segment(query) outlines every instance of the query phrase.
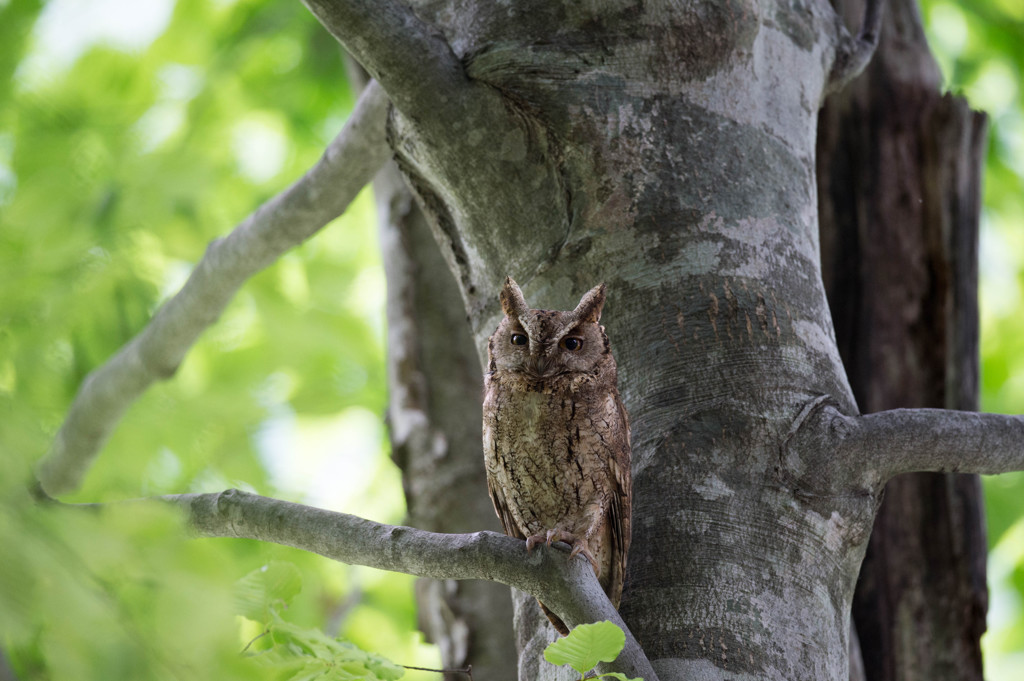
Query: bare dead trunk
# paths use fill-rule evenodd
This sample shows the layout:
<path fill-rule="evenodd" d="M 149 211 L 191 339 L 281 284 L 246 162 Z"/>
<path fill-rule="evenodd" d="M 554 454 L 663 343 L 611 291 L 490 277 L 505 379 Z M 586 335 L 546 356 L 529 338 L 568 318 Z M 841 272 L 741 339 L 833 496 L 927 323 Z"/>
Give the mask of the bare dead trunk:
<path fill-rule="evenodd" d="M 940 94 L 937 68 L 928 51 L 914 2 L 893 0 L 876 58 L 863 78 L 830 100 L 820 116 L 818 158 L 824 273 L 840 349 L 859 405 L 864 413 L 904 407 L 934 407 L 971 410 L 978 408 L 977 238 L 982 160 L 985 146 L 985 116 L 971 111 L 963 99 Z M 987 595 L 985 580 L 986 542 L 980 483 L 975 475 L 920 473 L 901 476 L 888 483 L 876 521 L 854 599 L 854 613 L 868 681 L 952 680 L 983 679 L 979 639 L 984 630 Z M 843 3 L 853 16 L 861 10 L 858 2 Z"/>

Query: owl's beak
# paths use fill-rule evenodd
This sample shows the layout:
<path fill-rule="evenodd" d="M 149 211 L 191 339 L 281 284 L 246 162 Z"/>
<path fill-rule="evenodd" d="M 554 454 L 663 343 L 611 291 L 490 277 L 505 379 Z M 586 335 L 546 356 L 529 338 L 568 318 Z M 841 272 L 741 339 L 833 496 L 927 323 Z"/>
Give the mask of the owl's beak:
<path fill-rule="evenodd" d="M 542 356 L 538 357 L 534 356 L 529 359 L 528 363 L 528 367 L 532 372 L 538 376 L 544 376 L 551 365 L 550 357 Z"/>

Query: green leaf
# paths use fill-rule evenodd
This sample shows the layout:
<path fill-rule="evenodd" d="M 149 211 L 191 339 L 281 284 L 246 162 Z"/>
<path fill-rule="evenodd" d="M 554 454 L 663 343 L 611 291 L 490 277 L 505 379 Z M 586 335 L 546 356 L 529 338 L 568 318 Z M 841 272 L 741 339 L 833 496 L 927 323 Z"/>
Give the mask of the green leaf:
<path fill-rule="evenodd" d="M 369 653 L 365 663 L 366 668 L 383 681 L 396 681 L 404 675 L 405 669 L 385 658 Z"/>
<path fill-rule="evenodd" d="M 238 613 L 249 619 L 260 622 L 267 622 L 273 612 L 278 612 L 292 600 L 301 590 L 301 577 L 298 570 L 293 564 L 282 561 L 272 561 L 251 572 L 237 581 L 235 585 L 234 600 Z"/>
<path fill-rule="evenodd" d="M 609 662 L 614 661 L 625 646 L 625 635 L 621 628 L 608 620 L 596 623 L 579 625 L 566 636 L 550 644 L 544 651 L 544 658 L 549 662 L 556 665 L 569 665 L 579 673 L 584 674 L 595 666 L 599 662 Z"/>

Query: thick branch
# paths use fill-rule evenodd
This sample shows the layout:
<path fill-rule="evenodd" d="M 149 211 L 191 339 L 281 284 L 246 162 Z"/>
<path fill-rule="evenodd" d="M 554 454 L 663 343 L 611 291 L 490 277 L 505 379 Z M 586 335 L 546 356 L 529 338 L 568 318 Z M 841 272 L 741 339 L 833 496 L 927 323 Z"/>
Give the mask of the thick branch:
<path fill-rule="evenodd" d="M 839 91 L 863 71 L 871 60 L 879 41 L 885 0 L 867 0 L 861 28 L 856 38 L 844 32 L 841 44 L 837 49 L 835 59 L 826 89 L 826 93 Z"/>
<path fill-rule="evenodd" d="M 466 115 L 461 101 L 471 85 L 462 64 L 442 35 L 419 18 L 410 7 L 397 0 L 302 0 L 323 25 L 383 87 L 398 110 L 415 119 L 427 117 L 450 123 Z"/>
<path fill-rule="evenodd" d="M 827 408 L 831 418 L 830 429 L 841 455 L 848 461 L 861 461 L 865 467 L 875 468 L 885 480 L 903 472 L 948 472 L 994 474 L 1024 470 L 1024 417 L 938 409 L 898 409 L 856 417 L 841 416 L 833 409 Z"/>
<path fill-rule="evenodd" d="M 372 522 L 355 516 L 310 507 L 233 490 L 217 494 L 195 494 L 164 497 L 188 510 L 193 527 L 204 536 L 251 538 L 290 546 L 342 562 L 437 579 L 484 579 L 512 586 L 541 599 L 570 626 L 607 619 L 613 621 L 626 632 L 626 649 L 609 669 L 653 681 L 658 680 L 644 653 L 604 593 L 587 561 L 569 559 L 565 553 L 541 547 L 527 553 L 524 542 L 492 532 L 465 534 L 443 534 Z"/>
<path fill-rule="evenodd" d="M 372 85 L 366 89 L 343 131 L 333 140 L 318 163 L 289 188 L 260 207 L 226 237 L 212 242 L 182 289 L 161 308 L 145 329 L 105 364 L 85 379 L 55 440 L 53 447 L 38 469 L 39 480 L 47 494 L 57 495 L 75 489 L 126 408 L 154 381 L 170 377 L 203 330 L 215 322 L 244 281 L 275 261 L 282 253 L 305 240 L 342 213 L 390 154 L 384 136 L 386 97 L 379 86 Z"/>

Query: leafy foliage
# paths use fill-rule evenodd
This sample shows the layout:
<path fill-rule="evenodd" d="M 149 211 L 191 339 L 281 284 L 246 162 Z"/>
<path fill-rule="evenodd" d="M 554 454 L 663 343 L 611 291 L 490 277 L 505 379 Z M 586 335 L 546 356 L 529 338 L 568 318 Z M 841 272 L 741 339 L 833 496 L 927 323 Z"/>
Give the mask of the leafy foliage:
<path fill-rule="evenodd" d="M 266 622 L 275 614 L 283 610 L 299 592 L 302 584 L 300 573 L 293 564 L 280 561 L 273 561 L 244 576 L 235 584 L 234 595 L 234 606 L 237 613 L 256 622 Z"/>
<path fill-rule="evenodd" d="M 301 588 L 301 578 L 297 569 L 290 563 L 275 561 L 261 567 L 239 580 L 235 589 L 235 604 L 244 616 L 261 624 L 265 630 L 249 644 L 263 640 L 270 641 L 269 647 L 254 655 L 256 660 L 263 666 L 274 671 L 274 678 L 295 681 L 360 679 L 364 681 L 395 681 L 403 676 L 405 669 L 378 655 L 361 650 L 351 643 L 327 636 L 319 628 L 299 626 L 285 620 L 281 615 Z"/>
<path fill-rule="evenodd" d="M 151 505 L 114 507 L 98 512 L 58 508 L 25 508 L 5 504 L 0 507 L 0 537 L 8 557 L 0 562 L 0 624 L 5 650 L 22 679 L 70 678 L 88 680 L 131 678 L 161 679 L 182 678 L 208 678 L 206 673 L 196 674 L 199 661 L 212 678 L 235 679 L 268 678 L 238 655 L 238 629 L 229 603 L 232 583 L 230 546 L 188 539 L 175 510 Z"/>
<path fill-rule="evenodd" d="M 544 653 L 545 660 L 554 665 L 568 665 L 581 674 L 581 679 L 600 662 L 612 662 L 618 657 L 625 645 L 625 636 L 623 630 L 612 622 L 606 620 L 600 622 L 576 626 L 567 636 L 558 639 L 547 646 Z M 617 672 L 608 672 L 596 676 L 614 678 L 620 681 L 643 681 L 643 679 L 627 679 L 624 674 Z"/>
<path fill-rule="evenodd" d="M 405 669 L 378 655 L 361 650 L 351 643 L 326 636 L 320 629 L 301 627 L 285 622 L 275 615 L 270 625 L 274 643 L 274 647 L 261 655 L 258 659 L 277 672 L 276 678 L 292 681 L 330 680 L 395 681 L 403 676 Z"/>

